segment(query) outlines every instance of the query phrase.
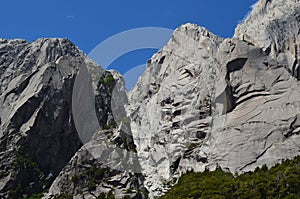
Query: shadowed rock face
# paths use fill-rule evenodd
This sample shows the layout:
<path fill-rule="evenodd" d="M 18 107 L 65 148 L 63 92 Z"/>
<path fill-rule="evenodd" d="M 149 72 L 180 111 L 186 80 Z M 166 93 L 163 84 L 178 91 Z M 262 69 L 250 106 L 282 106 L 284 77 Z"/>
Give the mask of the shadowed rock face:
<path fill-rule="evenodd" d="M 50 198 L 63 193 L 74 195 L 79 194 L 91 195 L 87 185 L 93 176 L 86 176 L 90 179 L 83 179 L 80 183 L 76 181 L 76 192 L 72 188 L 70 181 L 74 175 L 82 173 L 88 168 L 93 167 L 96 171 L 104 171 L 109 173 L 109 177 L 123 180 L 123 186 L 117 188 L 111 185 L 111 189 L 102 189 L 92 195 L 96 196 L 102 192 L 115 191 L 118 195 L 118 190 L 127 189 L 133 184 L 132 190 L 137 189 L 143 183 L 139 181 L 140 176 L 131 175 L 108 169 L 94 158 L 82 144 L 92 147 L 98 143 L 90 142 L 94 132 L 77 133 L 83 129 L 79 125 L 75 126 L 72 101 L 89 102 L 84 99 L 92 96 L 94 98 L 92 106 L 99 129 L 116 122 L 111 112 L 111 98 L 113 86 L 121 84 L 118 80 L 111 84 L 100 83 L 99 79 L 107 78 L 112 72 L 105 71 L 89 59 L 76 47 L 69 41 L 65 39 L 40 39 L 31 43 L 21 40 L 6 40 L 0 39 L 0 46 L 1 55 L 0 60 L 1 75 L 0 112 L 0 198 L 20 198 L 44 191 L 49 188 L 52 182 L 56 179 L 49 194 Z M 82 68 L 89 69 L 89 82 L 79 82 L 79 84 L 86 84 L 91 89 L 84 95 L 78 94 L 75 101 L 73 90 L 75 79 Z M 132 136 L 128 132 L 112 137 L 118 140 L 119 145 L 126 145 L 125 149 L 119 151 L 120 155 L 125 150 L 134 149 Z M 112 133 L 119 129 L 117 125 L 112 125 L 105 129 Z M 100 176 L 95 182 L 93 186 L 102 187 Z M 116 144 L 108 139 L 108 145 L 116 148 Z M 93 129 L 90 122 L 87 129 Z M 83 121 L 87 119 L 82 114 Z M 69 184 L 67 188 L 62 184 Z M 124 107 L 124 102 L 119 104 Z M 84 105 L 79 103 L 74 106 Z M 115 80 L 119 76 L 115 74 Z M 64 174 L 69 178 L 63 178 Z M 58 189 L 56 184 L 61 185 Z M 82 154 L 87 154 L 84 158 Z"/>
<path fill-rule="evenodd" d="M 236 28 L 235 36 L 231 39 L 225 39 L 217 36 L 205 29 L 193 24 L 186 24 L 176 29 L 168 44 L 152 57 L 147 63 L 147 69 L 131 92 L 127 95 L 122 77 L 115 71 L 105 71 L 88 58 L 70 42 L 65 39 L 40 39 L 31 43 L 21 40 L 0 40 L 0 198 L 16 198 L 48 190 L 44 198 L 53 198 L 62 194 L 72 195 L 76 198 L 95 198 L 112 190 L 118 199 L 127 196 L 134 198 L 146 198 L 148 190 L 151 198 L 161 195 L 186 171 L 202 171 L 206 169 L 214 170 L 217 166 L 234 173 L 240 173 L 254 169 L 265 164 L 272 166 L 281 161 L 299 155 L 300 134 L 299 43 L 299 0 L 274 1 L 260 0 L 246 20 Z M 81 76 L 82 69 L 89 75 Z"/>
<path fill-rule="evenodd" d="M 47 186 L 61 170 L 81 145 L 81 141 L 78 137 L 72 121 L 71 110 L 72 85 L 78 68 L 83 62 L 82 54 L 70 41 L 63 39 L 41 39 L 31 43 L 19 40 L 0 40 L 1 62 L 1 76 L 0 111 L 1 123 L 0 130 L 0 145 L 2 153 L 1 158 L 1 176 L 0 187 L 1 193 L 5 193 L 19 185 L 25 192 L 29 193 L 43 190 L 43 186 Z"/>

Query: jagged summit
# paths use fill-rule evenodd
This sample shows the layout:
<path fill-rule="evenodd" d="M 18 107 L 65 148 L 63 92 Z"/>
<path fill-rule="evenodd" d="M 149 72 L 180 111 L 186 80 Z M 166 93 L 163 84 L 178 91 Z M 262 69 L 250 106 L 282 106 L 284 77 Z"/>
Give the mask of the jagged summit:
<path fill-rule="evenodd" d="M 174 32 L 176 35 L 176 32 L 184 31 L 188 30 L 192 32 L 194 31 L 199 32 L 201 32 L 201 35 L 206 36 L 210 35 L 208 34 L 214 34 L 208 30 L 204 27 L 200 26 L 196 24 L 191 23 L 187 23 L 185 24 L 184 24 L 177 28 Z"/>
<path fill-rule="evenodd" d="M 50 39 L 42 38 L 30 43 L 23 40 L 0 40 L 0 80 L 1 84 L 0 101 L 0 147 L 1 151 L 0 160 L 0 198 L 21 198 L 48 189 L 58 175 L 82 146 L 82 142 L 75 126 L 72 107 L 74 82 L 80 68 L 86 68 L 91 71 L 91 77 L 97 101 L 97 115 L 99 119 L 99 123 L 102 127 L 114 123 L 111 113 L 111 88 L 114 84 L 115 79 L 110 79 L 111 83 L 101 83 L 100 79 L 107 80 L 111 73 L 102 69 L 82 53 L 73 43 L 66 39 Z M 105 168 L 91 156 L 84 156 L 86 162 L 82 163 L 87 167 L 94 161 L 93 166 L 100 170 Z M 121 135 L 113 138 L 121 137 L 118 143 L 122 144 L 126 136 L 126 144 L 132 144 L 132 137 Z M 84 148 L 77 153 L 87 154 L 88 150 Z M 118 176 L 114 171 L 111 176 Z M 114 125 L 108 128 L 116 128 Z M 126 173 L 121 176 L 126 177 Z"/>
<path fill-rule="evenodd" d="M 294 77 L 299 78 L 300 76 L 299 62 L 300 56 L 299 49 L 300 33 L 299 35 L 300 5 L 300 0 L 286 0 L 288 1 L 280 0 L 275 1 L 267 0 L 263 0 L 258 2 L 252 12 L 247 19 L 236 28 L 234 37 L 251 43 L 262 48 L 262 49 L 268 53 L 275 59 L 282 64 L 286 64 L 286 67 Z"/>
<path fill-rule="evenodd" d="M 155 198 L 163 194 L 186 171 L 196 171 L 213 170 L 217 167 L 237 174 L 253 170 L 265 164 L 270 167 L 283 160 L 292 158 L 300 154 L 300 141 L 299 24 L 299 1 L 291 0 L 260 0 L 248 18 L 237 27 L 233 38 L 224 39 L 195 24 L 185 24 L 177 28 L 167 44 L 147 61 L 147 69 L 131 92 L 127 95 L 121 75 L 114 71 L 106 71 L 91 60 L 67 39 L 43 38 L 32 42 L 0 39 L 0 198 L 18 198 L 27 197 L 34 193 L 46 191 L 44 198 L 66 197 L 83 198 L 91 198 L 104 197 L 102 193 L 114 194 L 118 198 Z M 93 132 L 82 139 L 81 134 L 92 128 Z M 91 151 L 98 152 L 101 162 Z M 138 166 L 138 172 L 127 167 Z M 94 129 L 94 121 L 98 129 Z"/>
<path fill-rule="evenodd" d="M 299 120 L 299 92 L 298 71 L 299 21 L 296 16 L 299 15 L 298 1 L 260 1 L 246 20 L 237 27 L 234 39 L 224 39 L 215 35 L 207 30 L 194 24 L 186 24 L 176 29 L 171 39 L 165 47 L 152 57 L 145 72 L 130 94 L 128 110 L 130 114 L 132 130 L 139 155 L 142 159 L 141 163 L 145 173 L 145 185 L 154 196 L 162 194 L 167 187 L 162 185 L 164 181 L 176 178 L 188 170 L 202 171 L 206 168 L 214 169 L 217 164 L 228 171 L 240 173 L 251 170 L 264 164 L 271 166 L 285 158 L 291 158 L 299 154 Z M 285 10 L 281 16 L 277 10 Z M 286 35 L 290 35 L 290 39 L 286 39 Z"/>

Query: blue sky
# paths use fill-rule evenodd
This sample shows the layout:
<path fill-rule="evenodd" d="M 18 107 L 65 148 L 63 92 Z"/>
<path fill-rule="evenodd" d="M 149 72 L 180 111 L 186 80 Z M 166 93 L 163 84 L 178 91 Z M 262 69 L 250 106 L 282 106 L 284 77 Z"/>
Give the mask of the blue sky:
<path fill-rule="evenodd" d="M 139 0 L 112 0 L 108 1 L 94 0 L 81 1 L 77 0 L 54 0 L 50 1 L 38 0 L 12 0 L 1 2 L 1 9 L 0 16 L 1 20 L 0 33 L 0 38 L 20 38 L 32 41 L 41 37 L 62 37 L 67 38 L 74 42 L 77 46 L 87 54 L 102 41 L 116 34 L 129 29 L 144 27 L 162 27 L 171 29 L 175 29 L 182 24 L 189 22 L 198 24 L 205 27 L 214 33 L 223 37 L 231 37 L 237 24 L 250 10 L 250 6 L 254 4 L 257 0 L 229 0 L 227 1 L 215 0 L 204 1 L 200 0 L 159 0 L 153 0 L 149 1 Z M 113 63 L 111 67 L 113 68 L 119 65 L 126 65 L 127 69 L 131 66 L 141 64 L 151 57 L 155 50 L 148 49 L 141 52 L 137 51 L 121 57 Z"/>

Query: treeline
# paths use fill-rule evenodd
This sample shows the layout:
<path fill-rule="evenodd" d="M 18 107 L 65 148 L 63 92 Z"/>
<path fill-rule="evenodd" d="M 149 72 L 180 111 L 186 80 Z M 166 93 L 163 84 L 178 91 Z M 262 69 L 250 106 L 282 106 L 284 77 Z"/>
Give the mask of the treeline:
<path fill-rule="evenodd" d="M 207 171 L 200 173 L 187 173 L 180 178 L 178 183 L 167 192 L 161 199 L 196 199 L 201 198 L 206 199 L 228 199 L 233 198 L 244 199 L 273 198 L 282 199 L 280 198 L 289 199 L 300 198 L 300 156 L 298 156 L 292 160 L 287 160 L 269 169 L 265 165 L 261 168 L 256 168 L 254 172 L 248 172 L 235 177 L 230 173 L 222 171 L 219 167 L 216 171 L 211 172 Z"/>

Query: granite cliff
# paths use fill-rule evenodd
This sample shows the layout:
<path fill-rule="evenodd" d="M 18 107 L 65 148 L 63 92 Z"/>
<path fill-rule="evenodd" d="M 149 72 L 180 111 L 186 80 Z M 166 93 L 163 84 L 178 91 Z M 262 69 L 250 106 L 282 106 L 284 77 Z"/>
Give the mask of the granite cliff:
<path fill-rule="evenodd" d="M 202 172 L 206 169 L 213 170 L 218 167 L 230 172 L 238 174 L 253 170 L 265 164 L 270 167 L 286 159 L 290 159 L 300 154 L 300 71 L 299 66 L 300 52 L 300 0 L 260 0 L 249 15 L 236 29 L 233 38 L 222 38 L 195 24 L 185 24 L 176 29 L 169 42 L 147 62 L 147 68 L 134 88 L 128 94 L 125 90 L 123 78 L 118 72 L 104 70 L 91 60 L 67 39 L 40 39 L 31 43 L 21 40 L 0 39 L 0 198 L 21 198 L 36 193 L 44 192 L 44 198 L 66 197 L 83 198 L 95 198 L 113 194 L 117 198 L 154 198 L 160 196 L 172 186 L 182 174 L 188 171 Z"/>
<path fill-rule="evenodd" d="M 207 168 L 213 170 L 218 166 L 233 173 L 242 173 L 263 165 L 273 166 L 282 160 L 291 158 L 299 154 L 300 107 L 299 75 L 299 29 L 300 1 L 277 1 L 259 1 L 248 18 L 236 28 L 236 33 L 232 39 L 221 38 L 203 28 L 193 24 L 187 24 L 180 27 L 175 31 L 169 43 L 149 60 L 146 71 L 130 94 L 128 110 L 131 121 L 132 130 L 144 173 L 146 186 L 154 196 L 160 195 L 167 187 L 165 182 L 175 182 L 179 175 L 189 170 L 203 171 Z"/>

